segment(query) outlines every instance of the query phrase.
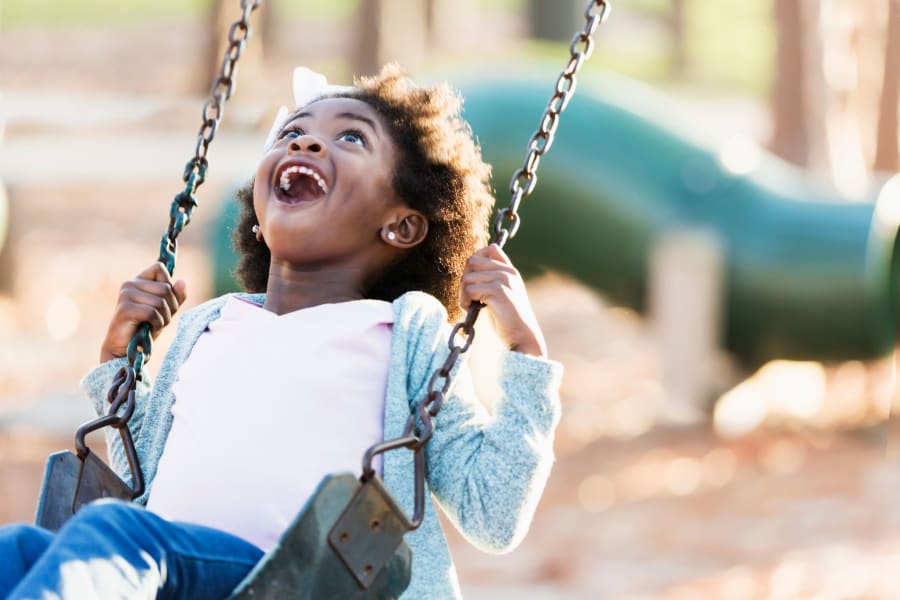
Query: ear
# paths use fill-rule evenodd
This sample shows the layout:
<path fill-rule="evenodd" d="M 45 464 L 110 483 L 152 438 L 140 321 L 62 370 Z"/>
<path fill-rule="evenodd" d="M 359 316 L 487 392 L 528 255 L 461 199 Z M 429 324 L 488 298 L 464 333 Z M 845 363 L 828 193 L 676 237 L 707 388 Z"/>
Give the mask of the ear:
<path fill-rule="evenodd" d="M 403 213 L 398 214 L 381 228 L 380 235 L 382 240 L 390 246 L 405 249 L 414 247 L 424 240 L 428 231 L 428 220 L 421 212 L 411 209 L 405 209 Z"/>

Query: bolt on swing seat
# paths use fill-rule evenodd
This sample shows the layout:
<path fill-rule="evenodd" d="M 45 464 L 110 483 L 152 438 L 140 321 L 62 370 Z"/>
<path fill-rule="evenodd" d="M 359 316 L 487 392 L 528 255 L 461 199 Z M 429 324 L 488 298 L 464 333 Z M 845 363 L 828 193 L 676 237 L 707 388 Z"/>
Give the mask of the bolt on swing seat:
<path fill-rule="evenodd" d="M 471 305 L 465 319 L 452 329 L 448 343 L 450 351 L 443 365 L 431 377 L 427 394 L 409 417 L 401 437 L 373 445 L 363 456 L 363 474 L 358 478 L 348 473 L 325 476 L 279 541 L 230 594 L 229 600 L 272 599 L 313 599 L 398 598 L 411 582 L 412 553 L 402 536 L 420 526 L 424 517 L 425 489 L 424 449 L 433 432 L 432 417 L 436 416 L 452 384 L 452 373 L 460 356 L 468 350 L 474 337 L 474 324 L 483 305 L 476 302 Z M 136 499 L 144 493 L 145 485 L 128 423 L 135 409 L 135 389 L 152 348 L 149 323 L 142 323 L 128 346 L 128 364 L 118 372 L 107 396 L 110 404 L 107 414 L 81 426 L 75 434 L 76 454 L 66 450 L 52 454 L 48 459 L 36 514 L 36 524 L 55 531 L 84 505 L 99 498 Z M 530 139 L 524 165 L 514 173 L 510 186 L 512 202 L 495 217 L 492 241 L 503 247 L 519 228 L 518 206 L 534 189 L 539 160 L 551 147 L 560 116 L 575 90 L 575 75 L 592 51 L 594 30 L 608 17 L 608 0 L 588 0 L 583 30 L 576 33 L 570 45 L 570 60 L 560 76 L 537 130 Z M 186 187 L 176 195 L 171 205 L 169 226 L 161 241 L 159 258 L 171 275 L 174 270 L 178 236 L 191 219 L 197 187 L 203 183 L 208 165 L 206 154 L 221 119 L 224 103 L 232 94 L 236 64 L 250 35 L 249 16 L 263 0 L 240 0 L 243 15 L 229 28 L 229 45 L 206 105 L 194 155 L 187 163 L 183 177 Z M 403 447 L 414 451 L 415 506 L 412 518 L 408 517 L 371 467 L 374 455 Z M 85 435 L 107 426 L 118 429 L 134 484 L 132 488 L 86 446 Z M 456 343 L 458 333 L 466 337 L 462 345 Z"/>

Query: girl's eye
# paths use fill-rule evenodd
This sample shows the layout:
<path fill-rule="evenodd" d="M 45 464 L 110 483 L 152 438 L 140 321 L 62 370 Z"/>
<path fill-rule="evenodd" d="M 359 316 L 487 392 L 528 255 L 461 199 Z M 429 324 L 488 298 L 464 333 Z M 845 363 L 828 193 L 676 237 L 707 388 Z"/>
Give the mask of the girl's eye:
<path fill-rule="evenodd" d="M 303 131 L 296 128 L 291 128 L 289 129 L 283 130 L 280 134 L 278 138 L 279 140 L 284 139 L 293 139 L 302 135 L 303 135 Z"/>
<path fill-rule="evenodd" d="M 366 141 L 365 137 L 361 131 L 355 130 L 350 130 L 342 133 L 338 138 L 339 141 L 344 141 L 362 146 L 366 146 Z"/>

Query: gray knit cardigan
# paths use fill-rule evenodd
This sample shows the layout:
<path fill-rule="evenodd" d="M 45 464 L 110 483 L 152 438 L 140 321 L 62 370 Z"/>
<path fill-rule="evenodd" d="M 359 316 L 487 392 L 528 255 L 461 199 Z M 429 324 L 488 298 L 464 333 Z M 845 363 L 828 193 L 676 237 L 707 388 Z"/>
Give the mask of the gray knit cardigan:
<path fill-rule="evenodd" d="M 486 552 L 509 552 L 524 538 L 553 463 L 553 437 L 560 413 L 558 391 L 563 370 L 560 363 L 506 351 L 501 365 L 501 397 L 493 403 L 492 415 L 475 398 L 471 378 L 465 363 L 460 366 L 452 389 L 436 419 L 436 429 L 426 448 L 427 485 L 433 499 L 467 540 Z M 429 294 L 410 292 L 393 301 L 394 319 L 384 421 L 384 438 L 399 437 L 413 407 L 424 398 L 431 374 L 444 362 L 449 350 L 447 317 L 443 306 Z M 177 331 L 153 384 L 146 372 L 137 392 L 137 407 L 130 423 L 146 483 L 146 491 L 137 501 L 146 504 L 173 419 L 171 410 L 175 399 L 171 388 L 197 339 L 218 316 L 225 299 L 223 295 L 182 314 Z M 404 537 L 413 554 L 412 580 L 402 598 L 441 599 L 462 597 L 449 551 L 432 502 L 426 502 L 425 518 L 420 528 Z M 414 498 L 412 452 L 399 450 L 384 454 L 383 481 L 410 515 Z M 124 359 L 115 359 L 99 366 L 86 375 L 81 384 L 99 412 L 104 410 L 106 393 L 117 370 L 124 364 Z M 112 466 L 128 482 L 131 478 L 118 433 L 107 431 Z M 261 304 L 264 295 L 241 295 Z"/>

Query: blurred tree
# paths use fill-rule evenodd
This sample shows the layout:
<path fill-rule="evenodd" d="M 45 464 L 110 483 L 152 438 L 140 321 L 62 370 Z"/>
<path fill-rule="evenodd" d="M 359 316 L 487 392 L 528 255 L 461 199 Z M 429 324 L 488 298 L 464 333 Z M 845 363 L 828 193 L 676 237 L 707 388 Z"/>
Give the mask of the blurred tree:
<path fill-rule="evenodd" d="M 459 32 L 458 27 L 465 27 L 465 17 L 471 13 L 471 0 L 428 0 L 424 1 L 425 11 L 424 19 L 425 21 L 427 50 L 431 53 L 438 53 L 453 45 L 453 42 L 458 41 Z"/>
<path fill-rule="evenodd" d="M 439 9 L 438 4 L 444 4 L 444 2 L 438 2 L 438 0 L 427 0 L 424 2 L 425 8 L 425 15 L 424 17 L 427 35 L 427 42 L 430 48 L 433 45 L 436 39 L 438 39 L 436 35 L 437 31 L 437 22 L 439 18 Z"/>
<path fill-rule="evenodd" d="M 529 0 L 528 6 L 529 10 L 529 21 L 531 35 L 535 38 L 556 41 L 570 41 L 574 32 L 584 18 L 585 3 L 581 0 Z"/>
<path fill-rule="evenodd" d="M 419 0 L 366 0 L 358 4 L 357 17 L 358 34 L 353 65 L 353 72 L 359 75 L 374 74 L 385 62 L 396 61 L 409 70 L 415 70 L 423 63 L 426 55 L 429 10 L 434 11 L 433 3 L 430 7 Z"/>
<path fill-rule="evenodd" d="M 672 62 L 674 73 L 677 78 L 685 74 L 688 64 L 687 54 L 685 18 L 685 0 L 671 0 L 671 5 L 669 17 L 669 25 L 671 34 L 672 46 Z"/>
<path fill-rule="evenodd" d="M 239 4 L 233 0 L 214 0 L 209 15 L 209 53 L 206 59 L 208 78 L 200 78 L 197 93 L 207 93 L 212 82 L 219 71 L 224 54 L 229 45 L 229 30 L 232 24 L 240 15 Z M 241 57 L 239 69 L 242 73 L 242 78 L 255 79 L 252 74 L 260 71 L 265 55 L 265 50 L 269 43 L 270 36 L 274 31 L 274 15 L 276 11 L 273 6 L 274 2 L 269 1 L 262 3 L 251 18 L 254 34 Z"/>
<path fill-rule="evenodd" d="M 804 47 L 810 34 L 801 4 L 801 0 L 774 0 L 774 15 L 776 27 L 777 45 L 775 76 L 772 94 L 773 136 L 771 144 L 772 151 L 783 158 L 798 165 L 805 166 L 809 164 L 809 137 L 805 113 L 809 103 L 807 97 L 807 71 Z"/>
<path fill-rule="evenodd" d="M 884 171 L 900 171 L 900 125 L 898 121 L 900 109 L 900 0 L 885 0 L 889 3 L 888 18 L 887 41 L 885 47 L 884 73 L 880 103 L 874 169 Z"/>
<path fill-rule="evenodd" d="M 775 0 L 774 11 L 778 43 L 776 71 L 772 97 L 774 127 L 772 145 L 773 151 L 790 161 L 818 171 L 848 196 L 862 197 L 871 183 L 872 167 L 877 162 L 896 164 L 897 111 L 896 82 L 898 68 L 896 56 L 897 34 L 888 35 L 888 4 L 896 13 L 896 0 Z M 881 99 L 882 124 L 879 128 L 879 99 Z M 891 140 L 879 139 L 879 129 L 882 136 L 892 136 Z"/>
<path fill-rule="evenodd" d="M 863 196 L 870 185 L 877 139 L 879 103 L 884 74 L 888 3 L 884 0 L 821 0 L 818 27 L 821 78 L 818 127 L 825 132 L 823 167 L 840 190 L 849 195 L 858 197 Z"/>

